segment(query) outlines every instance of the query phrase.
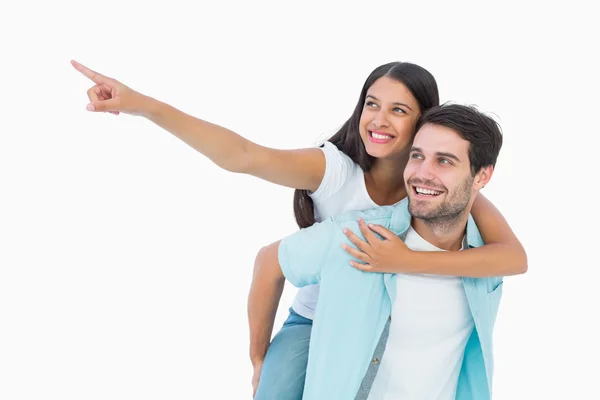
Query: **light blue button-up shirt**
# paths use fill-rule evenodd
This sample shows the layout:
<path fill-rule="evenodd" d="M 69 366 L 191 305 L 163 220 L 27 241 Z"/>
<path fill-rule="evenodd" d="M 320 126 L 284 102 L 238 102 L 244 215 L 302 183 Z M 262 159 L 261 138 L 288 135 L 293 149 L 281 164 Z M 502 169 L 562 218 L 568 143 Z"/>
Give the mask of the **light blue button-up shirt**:
<path fill-rule="evenodd" d="M 344 243 L 353 246 L 341 229 L 348 228 L 362 238 L 357 221 L 362 218 L 368 223 L 382 225 L 403 239 L 410 225 L 411 217 L 408 211 L 408 198 L 395 205 L 376 208 L 371 210 L 351 212 L 323 221 L 289 236 L 282 240 L 279 247 L 279 261 L 284 275 L 296 287 L 320 283 L 320 293 L 312 330 L 303 400 L 341 400 L 366 399 L 384 352 L 392 306 L 396 295 L 396 274 L 364 273 L 348 265 L 352 257 L 340 247 Z M 475 328 L 466 346 L 464 358 L 458 382 L 456 400 L 485 400 L 491 398 L 493 367 L 492 334 L 502 291 L 502 277 L 484 278 L 462 278 L 467 300 L 474 320 Z M 469 247 L 477 247 L 484 244 L 473 219 L 469 217 L 466 232 L 466 241 Z"/>

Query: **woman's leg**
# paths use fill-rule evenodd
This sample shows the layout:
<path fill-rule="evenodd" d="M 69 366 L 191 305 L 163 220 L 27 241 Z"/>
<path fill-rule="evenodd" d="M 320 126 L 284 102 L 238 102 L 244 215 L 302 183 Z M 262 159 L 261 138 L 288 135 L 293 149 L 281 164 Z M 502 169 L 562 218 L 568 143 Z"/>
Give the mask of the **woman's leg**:
<path fill-rule="evenodd" d="M 301 400 L 302 398 L 307 364 L 312 321 L 297 314 L 290 308 L 290 315 L 272 341 L 269 347 L 265 357 L 257 390 L 254 400 Z"/>

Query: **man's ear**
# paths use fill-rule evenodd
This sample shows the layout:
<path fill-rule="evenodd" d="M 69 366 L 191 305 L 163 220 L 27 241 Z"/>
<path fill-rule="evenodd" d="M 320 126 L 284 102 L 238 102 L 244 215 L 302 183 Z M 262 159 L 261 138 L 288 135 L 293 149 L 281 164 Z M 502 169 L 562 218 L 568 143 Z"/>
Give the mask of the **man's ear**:
<path fill-rule="evenodd" d="M 474 182 L 474 189 L 478 191 L 482 189 L 483 187 L 487 185 L 491 178 L 494 170 L 494 166 L 486 166 L 488 167 L 484 167 L 475 175 Z"/>

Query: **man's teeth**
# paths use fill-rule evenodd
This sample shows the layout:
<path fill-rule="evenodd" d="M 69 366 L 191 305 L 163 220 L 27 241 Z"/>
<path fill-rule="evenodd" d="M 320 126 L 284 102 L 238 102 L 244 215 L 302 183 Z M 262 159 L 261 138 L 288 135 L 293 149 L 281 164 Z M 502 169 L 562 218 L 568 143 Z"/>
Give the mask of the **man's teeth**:
<path fill-rule="evenodd" d="M 443 192 L 428 189 L 420 188 L 416 187 L 416 192 L 420 194 L 431 195 L 438 195 L 442 193 Z"/>
<path fill-rule="evenodd" d="M 372 132 L 371 133 L 372 137 L 376 139 L 385 140 L 392 139 L 393 137 L 389 135 L 385 135 Z"/>

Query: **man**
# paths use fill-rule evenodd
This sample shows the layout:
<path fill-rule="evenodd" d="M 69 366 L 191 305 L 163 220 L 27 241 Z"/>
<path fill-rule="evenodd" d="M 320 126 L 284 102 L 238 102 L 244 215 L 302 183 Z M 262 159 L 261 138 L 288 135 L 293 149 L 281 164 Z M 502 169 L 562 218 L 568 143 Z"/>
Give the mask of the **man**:
<path fill-rule="evenodd" d="M 469 213 L 477 192 L 489 182 L 502 144 L 502 135 L 496 122 L 473 108 L 459 105 L 442 105 L 423 114 L 404 175 L 408 197 L 397 205 L 350 213 L 314 225 L 289 236 L 268 249 L 278 252 L 280 268 L 272 268 L 275 280 L 283 274 L 295 287 L 320 283 L 320 295 L 313 325 L 303 399 L 345 400 L 350 399 L 438 399 L 479 400 L 491 398 L 493 369 L 492 334 L 502 290 L 502 277 L 472 278 L 444 275 L 366 273 L 349 265 L 352 255 L 343 249 L 353 245 L 344 232 L 348 230 L 358 231 L 358 220 L 383 226 L 403 240 L 410 249 L 424 251 L 458 251 L 464 248 L 482 246 L 483 242 Z"/>

